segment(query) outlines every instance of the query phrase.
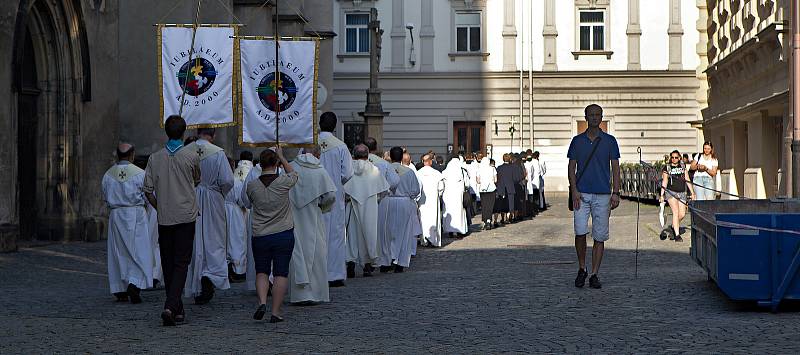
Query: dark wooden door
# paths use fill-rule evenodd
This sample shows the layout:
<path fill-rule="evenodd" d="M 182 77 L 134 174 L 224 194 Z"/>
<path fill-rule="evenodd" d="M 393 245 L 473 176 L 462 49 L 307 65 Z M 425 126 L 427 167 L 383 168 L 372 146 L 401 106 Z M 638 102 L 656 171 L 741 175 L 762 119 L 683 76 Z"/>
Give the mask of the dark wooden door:
<path fill-rule="evenodd" d="M 468 121 L 464 122 L 453 122 L 453 132 L 454 152 L 463 154 L 470 153 L 479 153 L 485 151 L 485 122 L 481 121 Z"/>
<path fill-rule="evenodd" d="M 578 120 L 577 123 L 577 133 L 579 134 L 585 132 L 585 131 L 588 127 L 588 123 L 584 120 Z M 602 121 L 600 127 L 601 130 L 606 133 L 609 133 L 608 128 L 608 121 Z"/>

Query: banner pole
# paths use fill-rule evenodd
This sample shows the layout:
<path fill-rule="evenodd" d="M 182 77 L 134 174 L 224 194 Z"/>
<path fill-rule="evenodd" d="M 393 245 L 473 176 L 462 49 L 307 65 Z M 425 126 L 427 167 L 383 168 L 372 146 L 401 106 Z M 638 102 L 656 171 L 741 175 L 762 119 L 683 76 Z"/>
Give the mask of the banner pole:
<path fill-rule="evenodd" d="M 187 67 L 187 71 L 184 78 L 181 97 L 180 102 L 179 115 L 182 116 L 182 112 L 184 105 L 184 100 L 188 85 L 188 74 L 191 66 L 192 60 L 192 56 L 195 43 L 196 35 L 198 24 L 201 5 L 202 0 L 198 0 L 194 22 L 191 44 L 189 51 L 189 67 Z"/>
<path fill-rule="evenodd" d="M 280 146 L 279 132 L 280 110 L 280 99 L 279 92 L 281 84 L 279 67 L 280 63 L 279 58 L 279 14 L 278 5 L 279 1 L 275 0 L 275 33 L 274 37 L 275 43 L 275 85 L 274 92 L 276 101 L 275 102 L 275 111 L 276 117 L 275 128 L 276 146 Z"/>

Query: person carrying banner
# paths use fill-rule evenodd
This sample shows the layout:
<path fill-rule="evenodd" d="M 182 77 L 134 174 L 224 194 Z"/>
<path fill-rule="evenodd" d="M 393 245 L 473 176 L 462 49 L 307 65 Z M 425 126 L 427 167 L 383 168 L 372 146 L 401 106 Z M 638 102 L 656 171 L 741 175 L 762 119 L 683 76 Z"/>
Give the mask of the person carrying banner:
<path fill-rule="evenodd" d="M 102 190 L 105 201 L 110 210 L 108 228 L 108 274 L 111 293 L 115 295 L 118 301 L 130 300 L 133 304 L 141 303 L 140 290 L 153 287 L 153 257 L 145 198 L 142 189 L 144 182 L 144 171 L 133 164 L 134 150 L 132 145 L 122 142 L 117 149 L 118 162 L 105 173 L 102 180 Z"/>
<path fill-rule="evenodd" d="M 195 151 L 200 160 L 201 181 L 197 188 L 197 202 L 200 212 L 196 227 L 196 236 L 194 246 L 194 255 L 189 271 L 185 292 L 186 297 L 194 297 L 195 303 L 200 305 L 208 303 L 213 297 L 215 288 L 224 289 L 230 288 L 227 264 L 227 219 L 225 207 L 225 196 L 234 184 L 233 174 L 223 149 L 213 144 L 216 129 L 210 128 L 199 128 L 197 132 L 198 140 L 185 148 Z"/>
<path fill-rule="evenodd" d="M 289 269 L 295 243 L 293 214 L 289 199 L 290 191 L 299 179 L 298 175 L 285 158 L 279 145 L 274 151 L 266 149 L 260 153 L 261 176 L 256 180 L 249 182 L 245 189 L 247 198 L 244 205 L 252 207 L 252 238 L 251 245 L 256 276 L 256 288 L 259 302 L 259 306 L 254 314 L 253 318 L 260 321 L 266 313 L 266 305 L 269 289 L 272 288 L 272 305 L 270 323 L 283 322 L 280 309 L 288 288 Z M 274 276 L 274 287 L 269 287 L 269 274 Z M 279 174 L 278 167 L 283 167 L 285 174 Z"/>
<path fill-rule="evenodd" d="M 330 213 L 322 214 L 325 225 L 328 253 L 327 267 L 329 286 L 334 287 L 343 287 L 346 276 L 346 261 L 345 228 L 346 218 L 343 186 L 353 175 L 352 159 L 345 143 L 335 137 L 333 133 L 337 124 L 337 116 L 332 112 L 326 112 L 321 115 L 319 122 L 320 129 L 319 138 L 321 149 L 320 162 L 337 188 L 336 199 Z"/>
<path fill-rule="evenodd" d="M 441 206 L 441 197 L 445 187 L 444 176 L 432 167 L 433 159 L 432 155 L 427 154 L 422 157 L 423 167 L 417 171 L 417 176 L 420 181 L 421 195 L 417 202 L 418 204 L 422 233 L 421 244 L 425 246 L 442 247 L 441 224 L 442 209 Z"/>
<path fill-rule="evenodd" d="M 143 190 L 147 199 L 157 211 L 160 254 L 164 277 L 164 284 L 167 297 L 161 317 L 164 326 L 173 326 L 185 320 L 185 311 L 181 297 L 187 277 L 187 270 L 193 255 L 193 241 L 195 237 L 195 223 L 198 213 L 195 188 L 201 181 L 200 158 L 194 150 L 184 149 L 182 137 L 186 129 L 186 122 L 179 115 L 172 115 L 163 123 L 168 140 L 164 148 L 150 155 L 146 169 Z"/>
<path fill-rule="evenodd" d="M 343 186 L 348 199 L 346 211 L 347 241 L 348 255 L 347 260 L 348 278 L 354 277 L 356 264 L 363 266 L 363 276 L 367 277 L 372 275 L 373 265 L 381 255 L 379 248 L 379 202 L 389 189 L 389 184 L 376 166 L 368 161 L 369 153 L 367 146 L 360 144 L 354 148 L 353 157 L 353 166 L 354 176 Z"/>
<path fill-rule="evenodd" d="M 392 163 L 391 168 L 396 171 L 399 178 L 399 182 L 394 190 L 390 190 L 388 195 L 385 199 L 386 208 L 389 212 L 385 227 L 385 234 L 390 236 L 392 253 L 391 260 L 387 260 L 381 254 L 380 266 L 393 263 L 395 273 L 402 273 L 405 267 L 409 267 L 411 257 L 414 253 L 417 239 L 422 233 L 416 200 L 420 194 L 420 185 L 416 175 L 413 170 L 402 165 L 403 151 L 401 147 L 392 147 L 389 152 Z"/>
<path fill-rule="evenodd" d="M 317 144 L 299 156 L 290 164 L 299 176 L 298 181 L 291 190 L 289 195 L 295 227 L 295 242 L 289 270 L 289 285 L 290 301 L 294 304 L 308 304 L 330 301 L 327 279 L 327 247 L 323 215 L 330 212 L 332 206 L 335 201 L 336 187 L 320 163 L 319 158 L 322 151 Z"/>

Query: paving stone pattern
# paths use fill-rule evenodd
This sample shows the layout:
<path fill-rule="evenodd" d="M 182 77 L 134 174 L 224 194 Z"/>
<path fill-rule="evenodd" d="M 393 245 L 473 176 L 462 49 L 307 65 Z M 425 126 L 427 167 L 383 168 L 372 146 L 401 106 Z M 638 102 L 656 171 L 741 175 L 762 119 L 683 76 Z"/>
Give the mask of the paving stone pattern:
<path fill-rule="evenodd" d="M 461 240 L 447 239 L 448 245 L 440 249 L 421 249 L 406 273 L 347 280 L 347 287 L 331 289 L 332 303 L 309 307 L 285 307 L 285 323 L 271 324 L 250 319 L 256 306 L 255 296 L 236 283 L 231 290 L 219 291 L 210 305 L 187 307 L 187 323 L 177 327 L 161 328 L 159 316 L 164 297 L 163 290 L 143 292 L 144 304 L 115 303 L 107 288 L 105 242 L 28 246 L 13 254 L 0 254 L 0 353 L 131 353 L 135 352 L 174 353 L 495 353 L 507 352 L 542 353 L 650 353 L 659 352 L 722 353 L 797 353 L 800 349 L 800 319 L 795 308 L 774 315 L 745 302 L 729 301 L 688 256 L 689 242 L 658 241 L 656 207 L 642 205 L 638 278 L 633 279 L 636 238 L 636 203 L 627 201 L 612 215 L 612 235 L 600 273 L 603 289 L 577 289 L 572 285 L 577 268 L 574 254 L 571 215 L 565 208 L 562 196 L 551 196 L 554 206 L 534 219 L 485 232 L 475 232 Z"/>

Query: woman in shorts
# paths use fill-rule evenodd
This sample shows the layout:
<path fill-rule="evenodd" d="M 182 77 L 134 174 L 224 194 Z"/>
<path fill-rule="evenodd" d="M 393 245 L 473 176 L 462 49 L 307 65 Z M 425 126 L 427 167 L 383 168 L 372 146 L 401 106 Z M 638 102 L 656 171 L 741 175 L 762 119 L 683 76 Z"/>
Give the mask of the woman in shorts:
<path fill-rule="evenodd" d="M 686 203 L 688 203 L 687 190 L 694 196 L 694 191 L 692 185 L 687 183 L 689 180 L 689 175 L 687 167 L 681 161 L 682 157 L 678 150 L 675 150 L 670 153 L 669 161 L 662 170 L 662 186 L 660 198 L 662 204 L 665 200 L 669 205 L 672 212 L 672 226 L 674 238 L 669 237 L 677 242 L 681 242 L 680 229 L 680 223 L 685 217 L 687 208 Z"/>

